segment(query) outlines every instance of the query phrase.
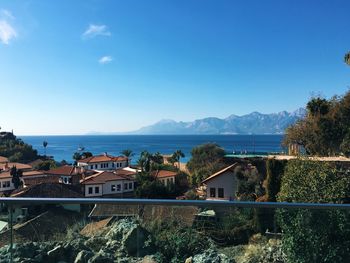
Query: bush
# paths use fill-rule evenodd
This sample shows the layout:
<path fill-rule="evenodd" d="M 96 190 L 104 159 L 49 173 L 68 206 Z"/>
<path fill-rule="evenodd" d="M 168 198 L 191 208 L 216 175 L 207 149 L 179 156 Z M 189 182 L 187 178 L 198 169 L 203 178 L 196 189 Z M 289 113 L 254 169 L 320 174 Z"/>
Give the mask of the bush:
<path fill-rule="evenodd" d="M 350 253 L 349 249 L 350 245 L 350 212 L 341 210 L 324 210 L 320 211 L 316 210 L 298 209 L 281 209 L 278 214 L 279 223 L 283 232 L 283 249 L 287 256 L 288 262 L 304 263 L 309 262 L 347 262 L 350 257 Z M 349 197 L 350 182 L 350 178 L 348 174 L 337 169 L 329 163 L 298 159 L 289 161 L 286 167 L 277 200 L 283 202 L 294 202 L 341 203 Z"/>

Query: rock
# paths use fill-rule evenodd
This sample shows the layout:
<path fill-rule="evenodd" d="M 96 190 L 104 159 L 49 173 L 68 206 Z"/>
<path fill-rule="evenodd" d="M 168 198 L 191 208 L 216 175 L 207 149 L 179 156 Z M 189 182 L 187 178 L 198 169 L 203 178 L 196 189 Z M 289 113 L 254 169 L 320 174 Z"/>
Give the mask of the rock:
<path fill-rule="evenodd" d="M 101 250 L 91 258 L 88 261 L 88 263 L 112 263 L 114 262 L 113 257 L 114 256 Z"/>
<path fill-rule="evenodd" d="M 92 252 L 84 250 L 83 250 L 79 252 L 76 257 L 74 261 L 74 263 L 87 263 L 89 259 L 93 257 L 94 254 Z"/>
<path fill-rule="evenodd" d="M 141 263 L 157 263 L 157 262 L 154 257 L 155 256 L 148 256 L 150 255 L 146 256 L 140 261 L 138 262 Z"/>
<path fill-rule="evenodd" d="M 129 255 L 133 256 L 142 257 L 146 255 L 152 254 L 153 250 L 154 250 L 152 244 L 149 233 L 136 222 L 132 220 L 128 219 L 123 219 L 114 223 L 111 227 L 106 236 L 111 242 L 117 240 L 121 240 L 121 244 L 123 248 Z"/>
<path fill-rule="evenodd" d="M 193 261 L 192 257 L 190 257 L 186 259 L 185 262 L 186 263 L 192 263 Z"/>
<path fill-rule="evenodd" d="M 104 237 L 94 236 L 84 242 L 83 244 L 91 250 L 97 252 L 102 248 L 103 248 L 107 245 L 105 244 L 109 241 Z"/>
<path fill-rule="evenodd" d="M 57 263 L 59 261 L 65 261 L 65 249 L 60 245 L 57 246 L 51 250 L 47 252 L 47 262 L 53 262 Z"/>
<path fill-rule="evenodd" d="M 205 253 L 195 255 L 190 262 L 193 263 L 235 263 L 235 261 L 231 259 L 229 259 L 226 255 L 219 253 L 216 251 L 212 249 L 209 249 L 204 252 Z"/>

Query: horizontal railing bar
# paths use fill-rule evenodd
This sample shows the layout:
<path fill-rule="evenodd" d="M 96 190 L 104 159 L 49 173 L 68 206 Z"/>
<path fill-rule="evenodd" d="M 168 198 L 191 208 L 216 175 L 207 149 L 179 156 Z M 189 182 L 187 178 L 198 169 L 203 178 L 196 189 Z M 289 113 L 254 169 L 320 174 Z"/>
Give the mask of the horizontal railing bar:
<path fill-rule="evenodd" d="M 163 199 L 138 199 L 104 198 L 16 198 L 0 198 L 0 203 L 15 205 L 25 205 L 48 204 L 98 204 L 131 205 L 160 205 L 181 206 L 216 207 L 229 207 L 252 208 L 287 208 L 294 209 L 298 208 L 309 209 L 350 209 L 350 204 L 319 203 L 299 203 L 277 202 L 261 202 L 239 201 L 225 201 L 203 200 L 185 200 Z"/>

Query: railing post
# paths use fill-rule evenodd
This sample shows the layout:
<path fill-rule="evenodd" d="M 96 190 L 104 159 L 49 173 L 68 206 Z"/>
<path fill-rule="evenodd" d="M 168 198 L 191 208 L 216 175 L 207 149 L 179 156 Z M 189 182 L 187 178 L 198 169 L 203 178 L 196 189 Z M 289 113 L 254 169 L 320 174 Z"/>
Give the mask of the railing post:
<path fill-rule="evenodd" d="M 13 207 L 10 203 L 9 207 L 10 213 L 9 211 L 9 215 L 10 223 L 9 221 L 10 229 L 10 262 L 13 263 Z"/>

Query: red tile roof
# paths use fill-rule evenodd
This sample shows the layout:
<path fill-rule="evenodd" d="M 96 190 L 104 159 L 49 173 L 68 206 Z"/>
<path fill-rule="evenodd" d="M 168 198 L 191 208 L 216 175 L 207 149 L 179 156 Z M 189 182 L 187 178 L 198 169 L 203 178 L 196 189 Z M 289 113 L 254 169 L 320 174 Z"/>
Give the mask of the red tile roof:
<path fill-rule="evenodd" d="M 215 173 L 204 180 L 201 182 L 204 183 L 224 173 L 227 171 L 231 171 L 229 170 L 233 171 L 233 168 L 238 164 L 236 163 L 233 164 Z"/>
<path fill-rule="evenodd" d="M 120 161 L 127 161 L 128 159 L 127 157 L 123 156 L 113 156 L 105 154 L 101 155 L 94 156 L 79 160 L 78 163 L 97 163 L 101 162 Z"/>
<path fill-rule="evenodd" d="M 97 173 L 97 174 L 84 178 L 86 179 L 81 180 L 81 184 L 85 185 L 86 184 L 103 184 L 109 181 L 124 180 L 133 180 L 132 176 L 136 174 L 135 173 L 130 171 L 126 171 L 121 169 L 113 172 L 106 171 Z"/>
<path fill-rule="evenodd" d="M 0 163 L 2 163 L 9 162 L 8 158 L 1 156 L 0 157 Z"/>
<path fill-rule="evenodd" d="M 84 171 L 85 170 L 81 167 L 78 167 L 74 166 L 65 165 L 63 166 L 52 169 L 49 170 L 44 173 L 48 174 L 57 175 L 69 176 L 78 174 L 82 174 Z"/>
<path fill-rule="evenodd" d="M 152 175 L 158 178 L 162 178 L 173 177 L 177 176 L 178 173 L 176 172 L 164 170 L 160 170 L 152 172 Z"/>
<path fill-rule="evenodd" d="M 33 185 L 28 187 L 17 190 L 10 196 L 15 197 L 28 197 L 49 198 L 79 198 L 83 197 L 83 195 L 77 187 L 72 186 L 63 184 L 53 183 L 41 183 L 39 184 Z"/>

